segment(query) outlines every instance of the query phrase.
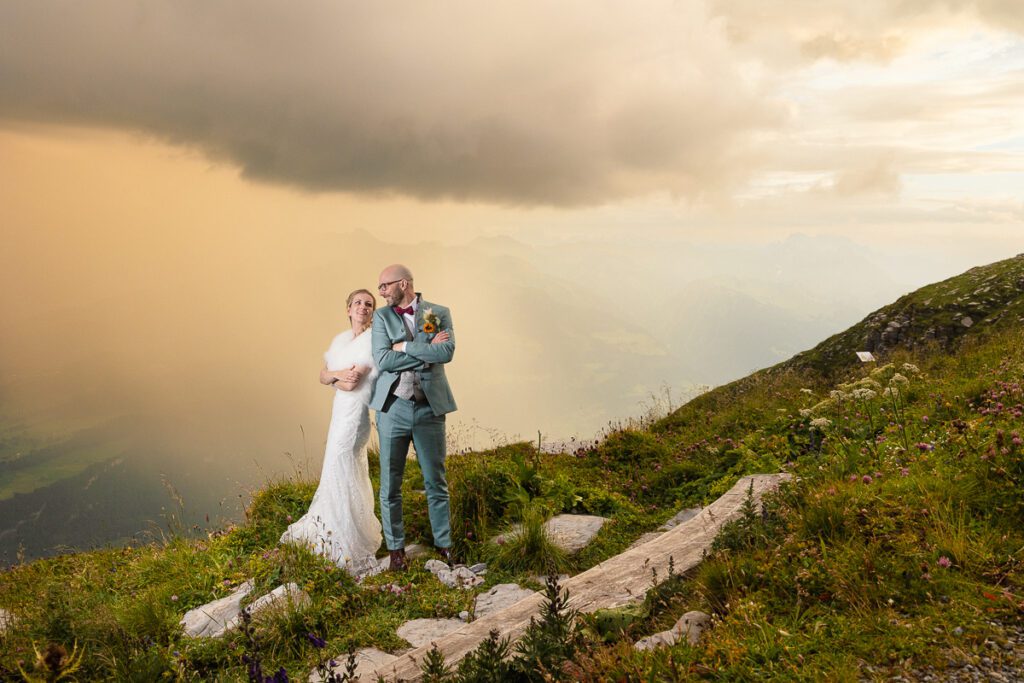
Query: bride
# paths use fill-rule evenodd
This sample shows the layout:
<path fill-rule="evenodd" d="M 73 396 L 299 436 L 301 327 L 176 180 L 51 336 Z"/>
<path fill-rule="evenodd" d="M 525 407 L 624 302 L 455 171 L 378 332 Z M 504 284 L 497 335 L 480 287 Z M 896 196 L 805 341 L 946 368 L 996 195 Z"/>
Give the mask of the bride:
<path fill-rule="evenodd" d="M 346 303 L 352 329 L 336 336 L 325 355 L 325 365 L 320 374 L 320 383 L 335 389 L 332 413 L 320 481 L 307 513 L 288 527 L 280 541 L 304 544 L 356 576 L 378 571 L 375 554 L 382 542 L 381 525 L 374 513 L 374 497 L 369 476 L 367 454 L 370 426 L 368 405 L 373 381 L 378 373 L 373 364 L 369 329 L 376 304 L 376 298 L 363 288 L 349 294 Z"/>

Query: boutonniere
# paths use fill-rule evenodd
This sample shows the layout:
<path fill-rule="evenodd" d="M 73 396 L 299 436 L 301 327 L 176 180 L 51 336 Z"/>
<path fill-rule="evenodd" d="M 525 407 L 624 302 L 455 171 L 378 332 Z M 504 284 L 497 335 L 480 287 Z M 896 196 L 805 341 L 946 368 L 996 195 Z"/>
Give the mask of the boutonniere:
<path fill-rule="evenodd" d="M 431 308 L 424 309 L 423 320 L 421 331 L 427 334 L 434 334 L 440 329 L 440 318 L 435 314 Z"/>

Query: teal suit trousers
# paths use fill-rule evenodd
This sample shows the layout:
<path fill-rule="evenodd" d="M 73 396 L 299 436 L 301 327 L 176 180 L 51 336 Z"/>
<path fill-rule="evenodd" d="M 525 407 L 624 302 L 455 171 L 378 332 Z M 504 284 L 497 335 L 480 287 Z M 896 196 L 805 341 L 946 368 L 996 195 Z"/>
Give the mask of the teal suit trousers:
<path fill-rule="evenodd" d="M 405 535 L 402 502 L 402 482 L 410 444 L 414 446 L 425 485 L 429 518 L 435 546 L 443 548 L 451 547 L 449 500 L 445 466 L 446 445 L 445 434 L 445 415 L 436 415 L 427 402 L 402 399 L 392 395 L 388 400 L 385 409 L 377 412 L 377 423 L 380 446 L 381 481 L 380 486 L 381 521 L 387 547 L 391 550 L 402 549 L 405 544 Z"/>

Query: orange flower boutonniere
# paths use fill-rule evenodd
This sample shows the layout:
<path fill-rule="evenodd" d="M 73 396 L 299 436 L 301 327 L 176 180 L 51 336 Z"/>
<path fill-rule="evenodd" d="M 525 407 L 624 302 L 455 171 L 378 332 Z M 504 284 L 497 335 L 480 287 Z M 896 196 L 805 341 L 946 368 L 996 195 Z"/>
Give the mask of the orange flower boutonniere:
<path fill-rule="evenodd" d="M 440 318 L 434 313 L 432 309 L 428 308 L 423 311 L 424 313 L 423 322 L 421 331 L 427 334 L 434 334 L 440 329 Z"/>

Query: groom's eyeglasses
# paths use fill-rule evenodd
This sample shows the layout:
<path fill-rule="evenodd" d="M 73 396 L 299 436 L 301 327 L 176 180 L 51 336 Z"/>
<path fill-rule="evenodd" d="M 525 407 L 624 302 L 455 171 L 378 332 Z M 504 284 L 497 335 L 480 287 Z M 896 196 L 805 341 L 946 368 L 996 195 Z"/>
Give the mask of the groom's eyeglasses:
<path fill-rule="evenodd" d="M 405 278 L 401 278 L 394 281 L 382 283 L 378 284 L 378 291 L 383 292 L 391 285 L 401 281 Z"/>

